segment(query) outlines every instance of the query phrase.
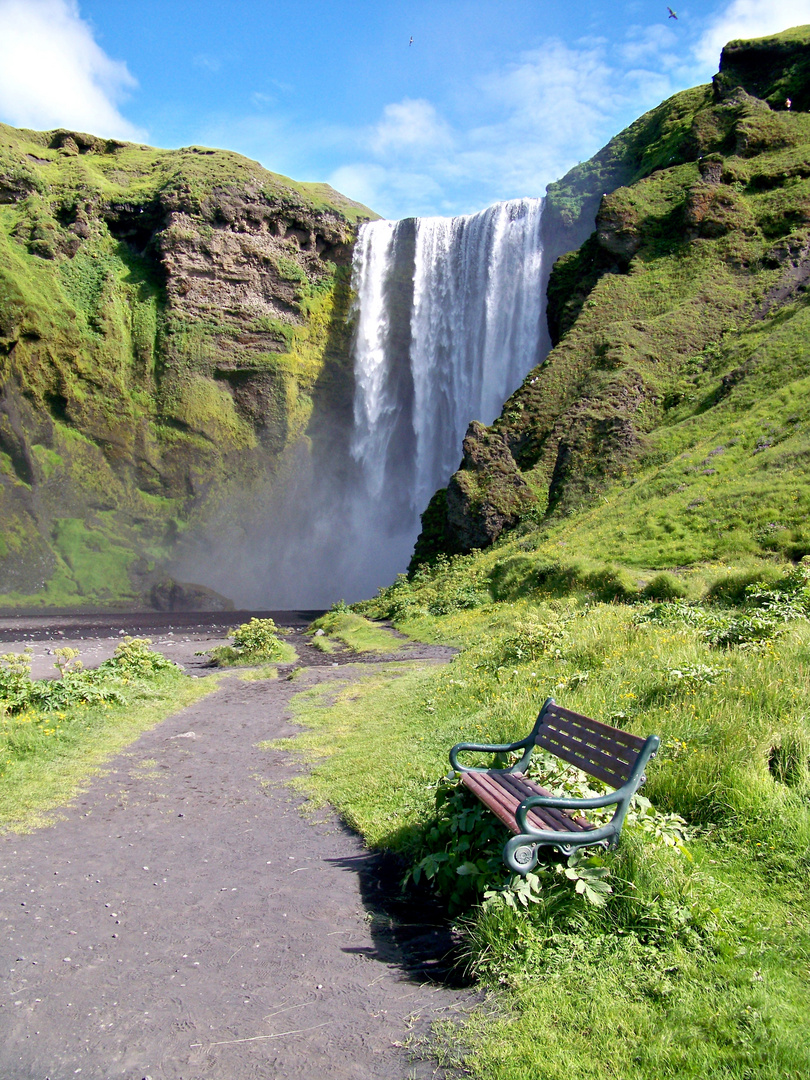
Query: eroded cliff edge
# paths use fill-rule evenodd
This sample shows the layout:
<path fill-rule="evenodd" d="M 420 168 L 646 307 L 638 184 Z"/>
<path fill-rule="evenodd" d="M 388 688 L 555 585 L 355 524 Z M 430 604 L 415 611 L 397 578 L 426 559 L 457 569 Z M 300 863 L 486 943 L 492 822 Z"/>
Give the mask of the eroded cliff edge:
<path fill-rule="evenodd" d="M 295 452 L 317 432 L 349 431 L 351 402 L 348 313 L 350 261 L 358 222 L 376 215 L 324 185 L 298 184 L 236 154 L 197 147 L 167 151 L 62 130 L 42 133 L 0 126 L 0 604 L 167 603 L 163 566 L 178 538 L 218 512 L 231 518 L 269 498 Z M 195 603 L 218 602 L 199 594 Z"/>

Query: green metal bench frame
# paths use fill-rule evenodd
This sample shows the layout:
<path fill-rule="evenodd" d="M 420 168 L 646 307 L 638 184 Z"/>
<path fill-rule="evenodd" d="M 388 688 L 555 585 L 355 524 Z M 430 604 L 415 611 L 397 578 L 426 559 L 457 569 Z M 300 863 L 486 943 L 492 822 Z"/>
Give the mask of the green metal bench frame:
<path fill-rule="evenodd" d="M 450 764 L 466 786 L 515 834 L 504 847 L 503 860 L 512 871 L 524 876 L 537 865 L 539 847 L 550 846 L 569 856 L 576 848 L 593 846 L 616 847 L 631 798 L 645 780 L 644 769 L 660 747 L 658 735 L 635 736 L 559 706 L 552 698 L 547 698 L 529 735 L 517 742 L 497 745 L 458 743 L 450 751 Z M 614 790 L 602 796 L 590 798 L 559 798 L 524 776 L 536 745 L 593 777 L 613 786 Z M 502 753 L 524 750 L 519 762 L 502 769 L 467 767 L 459 763 L 458 754 L 463 751 Z M 594 825 L 581 816 L 582 811 L 612 805 L 617 807 L 610 821 L 600 827 Z"/>

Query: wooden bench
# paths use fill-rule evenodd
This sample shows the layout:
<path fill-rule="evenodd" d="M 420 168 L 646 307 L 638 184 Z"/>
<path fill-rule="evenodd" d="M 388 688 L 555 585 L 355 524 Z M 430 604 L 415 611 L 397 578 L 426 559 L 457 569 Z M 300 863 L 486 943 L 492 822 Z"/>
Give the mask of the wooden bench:
<path fill-rule="evenodd" d="M 564 708 L 550 698 L 545 702 L 529 735 L 516 743 L 499 745 L 459 743 L 450 750 L 450 764 L 465 785 L 515 834 L 504 847 L 504 863 L 520 875 L 528 874 L 538 862 L 538 847 L 551 846 L 568 856 L 578 847 L 592 846 L 615 847 L 632 797 L 645 780 L 644 769 L 659 748 L 660 738 L 652 734 L 645 739 L 622 731 Z M 602 796 L 590 798 L 568 798 L 556 796 L 523 775 L 530 762 L 535 746 L 542 748 L 593 777 L 610 785 L 614 790 Z M 463 751 L 505 753 L 524 750 L 519 762 L 504 768 L 471 768 L 458 764 L 458 754 Z M 610 821 L 599 827 L 582 817 L 583 810 L 615 805 L 616 809 Z"/>

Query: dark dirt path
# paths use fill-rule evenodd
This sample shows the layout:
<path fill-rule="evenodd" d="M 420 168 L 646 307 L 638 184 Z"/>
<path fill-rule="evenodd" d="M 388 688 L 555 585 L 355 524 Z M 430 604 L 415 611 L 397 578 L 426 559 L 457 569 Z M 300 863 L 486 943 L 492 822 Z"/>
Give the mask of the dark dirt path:
<path fill-rule="evenodd" d="M 450 943 L 447 931 L 425 912 L 398 913 L 385 902 L 392 878 L 390 867 L 334 819 L 315 823 L 301 816 L 300 801 L 285 783 L 294 768 L 287 753 L 257 750 L 256 743 L 294 733 L 285 715 L 291 694 L 316 682 L 358 677 L 363 668 L 301 648 L 314 662 L 293 681 L 224 679 L 219 690 L 143 735 L 48 829 L 0 838 L 0 969 L 4 973 L 0 1012 L 0 1079 L 5 1080 L 143 1080 L 247 1080 L 251 1078 L 401 1078 L 436 1076 L 430 1062 L 413 1060 L 402 1044 L 440 1016 L 454 1017 L 469 997 L 441 982 L 442 962 Z M 435 648 L 425 658 L 440 659 Z"/>

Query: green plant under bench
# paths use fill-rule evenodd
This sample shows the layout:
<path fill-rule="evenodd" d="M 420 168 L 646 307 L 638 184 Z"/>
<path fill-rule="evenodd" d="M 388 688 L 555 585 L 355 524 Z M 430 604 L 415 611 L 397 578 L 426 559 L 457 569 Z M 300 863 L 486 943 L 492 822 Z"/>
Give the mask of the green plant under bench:
<path fill-rule="evenodd" d="M 563 708 L 550 698 L 545 702 L 529 735 L 516 743 L 496 745 L 458 743 L 450 750 L 450 763 L 467 787 L 515 834 L 504 847 L 504 863 L 517 874 L 526 875 L 537 865 L 539 847 L 550 846 L 569 856 L 577 848 L 589 846 L 615 847 L 632 797 L 645 780 L 644 769 L 659 747 L 660 737 L 651 735 L 644 739 Z M 525 775 L 536 745 L 615 789 L 607 794 L 588 798 L 568 798 L 555 796 Z M 503 768 L 478 768 L 459 765 L 458 755 L 462 750 L 502 754 L 524 750 L 518 762 Z M 613 805 L 617 807 L 610 821 L 596 826 L 582 816 L 584 811 Z"/>

